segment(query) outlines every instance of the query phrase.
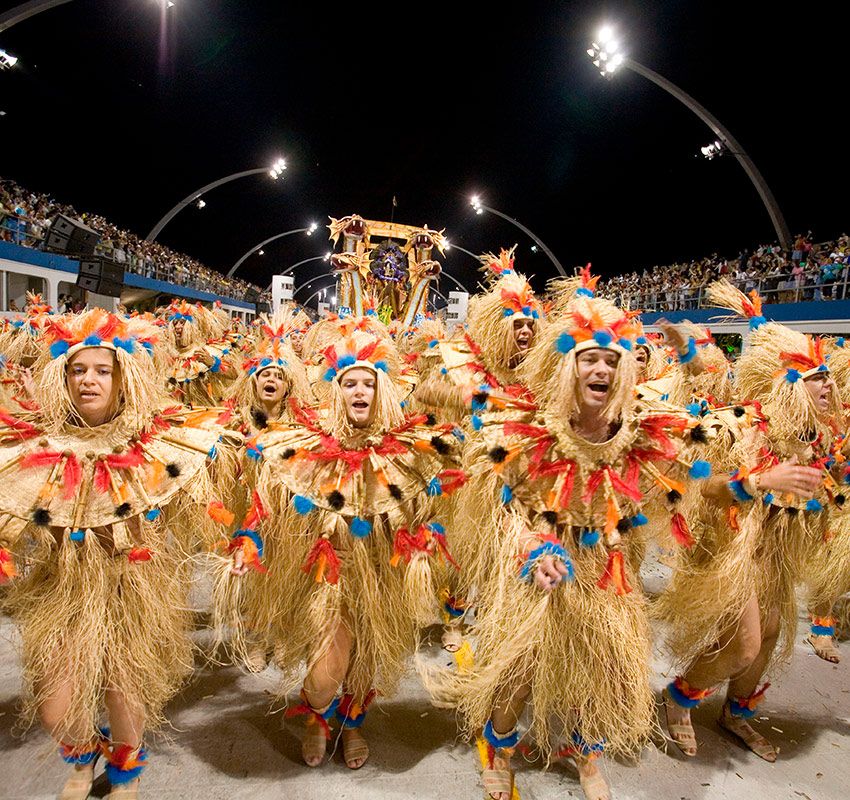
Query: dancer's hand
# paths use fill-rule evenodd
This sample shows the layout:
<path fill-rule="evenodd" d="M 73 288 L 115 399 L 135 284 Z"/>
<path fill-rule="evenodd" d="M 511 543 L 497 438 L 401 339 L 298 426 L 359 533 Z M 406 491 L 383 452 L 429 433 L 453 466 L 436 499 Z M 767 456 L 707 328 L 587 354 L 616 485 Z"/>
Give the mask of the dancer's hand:
<path fill-rule="evenodd" d="M 536 568 L 534 574 L 534 582 L 537 587 L 545 591 L 551 591 L 558 586 L 561 581 L 567 574 L 567 567 L 562 561 L 551 556 L 547 555 L 541 559 Z"/>
<path fill-rule="evenodd" d="M 231 561 L 230 574 L 236 576 L 240 577 L 244 575 L 249 571 L 250 567 L 244 564 L 244 554 L 241 547 L 234 550 Z"/>
<path fill-rule="evenodd" d="M 813 467 L 799 465 L 797 457 L 793 456 L 789 459 L 761 473 L 757 473 L 759 489 L 792 494 L 806 500 L 812 498 L 823 481 L 822 471 Z"/>

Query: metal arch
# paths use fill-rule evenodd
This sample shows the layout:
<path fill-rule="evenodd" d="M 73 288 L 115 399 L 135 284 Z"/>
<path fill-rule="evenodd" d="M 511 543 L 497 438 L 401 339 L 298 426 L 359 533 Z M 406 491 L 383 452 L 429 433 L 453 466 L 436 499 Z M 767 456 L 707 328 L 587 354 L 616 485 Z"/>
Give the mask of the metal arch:
<path fill-rule="evenodd" d="M 226 277 L 231 277 L 239 267 L 250 255 L 271 242 L 284 237 L 297 233 L 309 231 L 311 228 L 298 228 L 274 235 L 257 244 L 242 255 L 234 264 L 226 274 Z"/>
<path fill-rule="evenodd" d="M 262 167 L 235 173 L 210 183 L 197 190 L 182 200 L 176 205 L 164 216 L 157 223 L 149 233 L 145 240 L 150 242 L 154 241 L 165 226 L 180 211 L 192 202 L 196 200 L 203 194 L 223 184 L 239 178 L 262 173 L 269 173 L 269 167 Z"/>
<path fill-rule="evenodd" d="M 676 98 L 701 119 L 725 144 L 738 161 L 755 187 L 769 215 L 779 241 L 783 248 L 790 251 L 792 244 L 790 230 L 774 196 L 763 177 L 747 153 L 721 122 L 689 95 L 667 79 L 643 65 L 629 58 L 625 58 L 621 64 L 649 80 Z"/>
<path fill-rule="evenodd" d="M 4 32 L 16 24 L 25 20 L 34 15 L 60 5 L 70 2 L 70 0 L 30 0 L 30 2 L 23 3 L 11 9 L 0 16 L 0 32 Z"/>

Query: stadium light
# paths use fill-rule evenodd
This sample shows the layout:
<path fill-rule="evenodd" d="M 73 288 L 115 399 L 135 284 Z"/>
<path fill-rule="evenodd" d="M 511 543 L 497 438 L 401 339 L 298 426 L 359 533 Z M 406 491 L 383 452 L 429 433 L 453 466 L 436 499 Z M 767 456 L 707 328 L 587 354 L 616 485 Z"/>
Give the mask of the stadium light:
<path fill-rule="evenodd" d="M 18 58 L 7 52 L 6 50 L 0 49 L 0 69 L 8 69 L 13 67 L 18 62 Z"/>
<path fill-rule="evenodd" d="M 269 170 L 269 174 L 272 179 L 277 180 L 287 168 L 286 161 L 282 158 L 278 158 L 272 165 Z"/>
<path fill-rule="evenodd" d="M 681 102 L 704 122 L 718 138 L 714 144 L 720 143 L 736 158 L 757 190 L 773 224 L 777 238 L 785 250 L 791 250 L 791 237 L 789 228 L 774 196 L 752 160 L 721 122 L 683 90 L 662 76 L 629 57 L 624 56 L 614 38 L 614 29 L 606 25 L 601 30 L 587 52 L 595 66 L 605 78 L 610 78 L 621 67 L 629 69 L 654 83 Z M 711 145 L 700 149 L 707 158 L 712 158 L 722 153 L 718 152 L 709 155 L 705 152 Z"/>
<path fill-rule="evenodd" d="M 528 228 L 517 220 L 485 204 L 481 199 L 479 195 L 473 195 L 470 200 L 470 204 L 478 215 L 482 214 L 486 211 L 495 215 L 509 222 L 518 228 L 530 238 L 534 241 L 537 246 L 544 252 L 562 277 L 569 277 L 561 264 L 550 249 Z"/>

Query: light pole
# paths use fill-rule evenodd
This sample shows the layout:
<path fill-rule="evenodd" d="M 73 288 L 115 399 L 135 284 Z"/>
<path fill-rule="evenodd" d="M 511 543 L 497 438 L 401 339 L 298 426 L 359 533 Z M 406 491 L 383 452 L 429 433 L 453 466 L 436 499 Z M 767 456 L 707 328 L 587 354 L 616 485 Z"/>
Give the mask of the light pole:
<path fill-rule="evenodd" d="M 513 224 L 531 238 L 547 256 L 559 272 L 564 277 L 569 277 L 561 264 L 548 247 L 528 228 L 517 220 L 483 203 L 478 195 L 474 195 L 470 200 L 470 204 L 478 215 L 482 214 L 485 211 L 496 215 Z"/>
<path fill-rule="evenodd" d="M 147 236 L 146 241 L 153 242 L 165 226 L 178 213 L 188 205 L 199 199 L 206 192 L 231 181 L 244 177 L 263 173 L 267 173 L 272 179 L 277 180 L 286 168 L 285 159 L 279 158 L 269 167 L 265 167 L 248 170 L 232 174 L 203 186 L 182 200 L 160 219 Z"/>
<path fill-rule="evenodd" d="M 234 264 L 227 273 L 225 277 L 231 277 L 243 262 L 252 254 L 271 242 L 284 237 L 298 233 L 305 232 L 309 237 L 318 227 L 317 223 L 313 222 L 307 227 L 294 229 L 280 233 L 268 238 L 257 244 L 244 253 Z"/>
<path fill-rule="evenodd" d="M 621 52 L 610 28 L 606 26 L 600 32 L 597 39 L 587 51 L 593 63 L 604 77 L 609 78 L 621 67 L 629 69 L 656 84 L 681 102 L 704 122 L 718 138 L 716 143 L 725 147 L 739 162 L 755 187 L 769 215 L 779 242 L 785 250 L 791 250 L 791 238 L 790 231 L 775 198 L 762 175 L 738 142 L 716 117 L 680 88 L 659 74 L 626 56 Z"/>

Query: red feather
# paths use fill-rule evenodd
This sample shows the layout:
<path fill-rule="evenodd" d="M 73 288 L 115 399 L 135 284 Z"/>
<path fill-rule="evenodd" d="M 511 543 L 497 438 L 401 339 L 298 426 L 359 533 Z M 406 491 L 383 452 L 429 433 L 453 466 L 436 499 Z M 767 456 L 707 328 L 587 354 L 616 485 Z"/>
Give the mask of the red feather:
<path fill-rule="evenodd" d="M 107 460 L 108 464 L 111 469 L 128 469 L 139 466 L 144 463 L 144 458 L 141 446 L 137 443 L 128 451 L 124 453 L 108 455 Z"/>
<path fill-rule="evenodd" d="M 75 455 L 71 455 L 66 461 L 63 476 L 63 498 L 69 500 L 74 497 L 82 481 L 82 468 Z"/>
<path fill-rule="evenodd" d="M 111 487 L 111 483 L 109 474 L 106 463 L 100 459 L 95 462 L 94 475 L 94 485 L 96 490 L 101 493 L 106 493 Z"/>
<path fill-rule="evenodd" d="M 684 547 L 690 548 L 694 545 L 695 541 L 690 532 L 687 522 L 681 513 L 675 513 L 671 519 L 671 534 L 677 543 Z"/>
<path fill-rule="evenodd" d="M 60 459 L 62 454 L 56 451 L 42 450 L 32 452 L 21 458 L 20 463 L 21 468 L 36 468 L 56 465 Z"/>

